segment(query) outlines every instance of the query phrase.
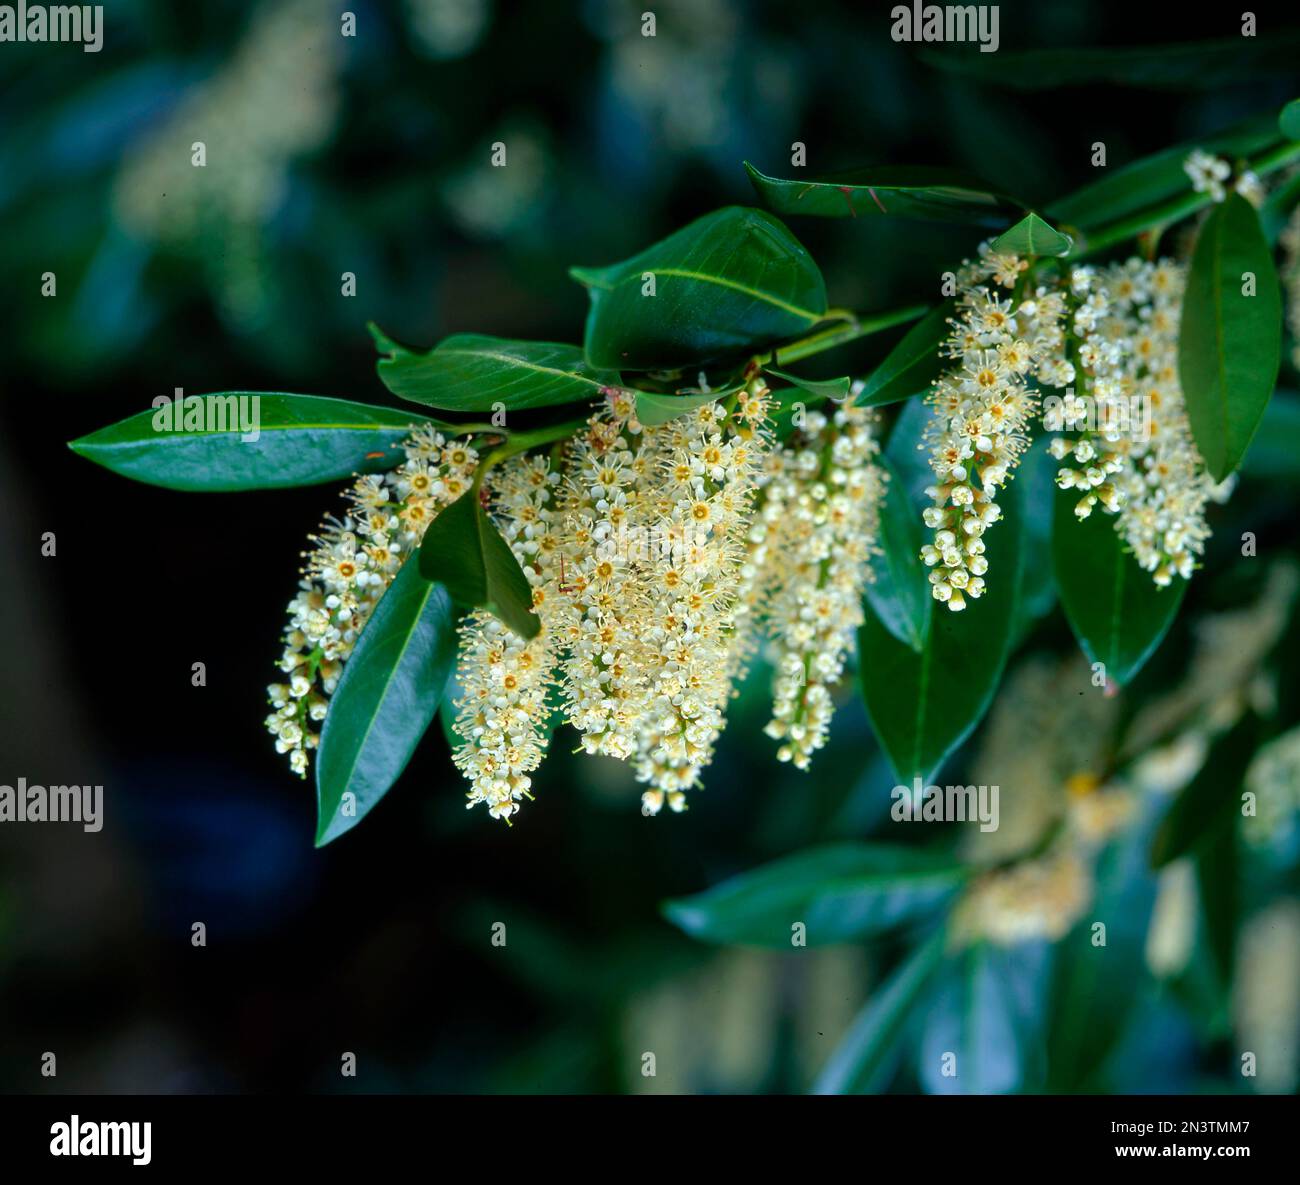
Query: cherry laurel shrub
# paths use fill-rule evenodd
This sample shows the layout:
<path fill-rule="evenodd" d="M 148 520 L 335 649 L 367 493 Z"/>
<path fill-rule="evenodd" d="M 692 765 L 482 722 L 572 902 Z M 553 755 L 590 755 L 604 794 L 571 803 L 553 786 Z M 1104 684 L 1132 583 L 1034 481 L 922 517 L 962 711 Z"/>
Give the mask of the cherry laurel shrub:
<path fill-rule="evenodd" d="M 771 679 L 770 736 L 775 758 L 808 770 L 828 736 L 837 693 L 853 651 L 870 720 L 900 782 L 929 777 L 986 713 L 1026 613 L 1028 513 L 1017 476 L 1030 463 L 1048 467 L 1057 488 L 1050 554 L 1057 594 L 1081 646 L 1112 687 L 1128 683 L 1162 640 L 1275 387 L 1282 339 L 1281 290 L 1263 212 L 1300 153 L 1272 116 L 1210 142 L 1138 162 L 1037 212 L 971 178 L 948 173 L 861 170 L 823 180 L 749 174 L 763 207 L 718 209 L 619 264 L 572 270 L 591 298 L 582 346 L 458 334 L 423 352 L 405 348 L 374 327 L 380 381 L 409 408 L 297 395 L 227 392 L 154 407 L 72 443 L 81 455 L 134 479 L 184 491 L 271 488 L 352 479 L 336 512 L 312 535 L 289 611 L 265 726 L 294 773 L 316 772 L 320 844 L 348 831 L 395 783 L 436 713 L 446 713 L 469 804 L 509 824 L 528 801 L 555 726 L 567 723 L 584 751 L 624 760 L 643 787 L 643 812 L 680 811 L 703 782 L 732 697 L 760 658 Z M 938 218 L 971 226 L 971 257 L 936 281 L 936 305 L 862 314 L 830 306 L 818 265 L 778 215 Z M 800 377 L 800 362 L 871 334 L 909 326 L 873 373 L 827 381 Z M 1076 852 L 1029 872 L 1053 933 L 1068 922 L 1078 893 Z M 984 886 L 966 913 L 996 919 L 997 887 Z M 258 430 L 232 412 L 252 401 Z"/>

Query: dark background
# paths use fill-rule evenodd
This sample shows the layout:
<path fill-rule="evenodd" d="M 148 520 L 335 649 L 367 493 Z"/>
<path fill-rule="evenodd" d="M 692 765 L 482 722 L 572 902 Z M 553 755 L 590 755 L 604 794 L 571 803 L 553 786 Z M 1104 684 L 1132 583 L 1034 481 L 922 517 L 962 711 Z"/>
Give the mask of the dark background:
<path fill-rule="evenodd" d="M 719 757 L 685 817 L 642 818 L 628 770 L 569 754 L 561 733 L 513 830 L 470 811 L 436 725 L 400 783 L 353 834 L 313 851 L 314 790 L 290 775 L 260 723 L 305 534 L 339 504 L 333 488 L 204 497 L 134 485 L 72 456 L 64 444 L 173 391 L 290 390 L 391 403 L 375 376 L 366 320 L 422 346 L 458 330 L 577 341 L 586 301 L 566 267 L 617 260 L 710 208 L 753 200 L 741 160 L 779 174 L 798 139 L 814 171 L 872 162 L 958 165 L 1041 202 L 1091 180 L 1090 146 L 1104 140 L 1114 166 L 1291 99 L 1297 79 L 1269 75 L 1197 92 L 1094 85 L 1040 93 L 979 85 L 935 70 L 889 36 L 888 3 L 470 3 L 450 25 L 427 15 L 448 5 L 352 3 L 359 36 L 341 40 L 335 15 L 312 35 L 314 5 L 298 5 L 302 45 L 259 43 L 268 87 L 256 110 L 270 128 L 293 101 L 316 102 L 321 130 L 267 155 L 284 191 L 250 217 L 232 215 L 220 195 L 241 170 L 211 156 L 189 231 L 145 232 L 124 211 L 121 187 L 185 96 L 230 66 L 262 5 L 106 3 L 103 52 L 64 45 L 0 45 L 0 707 L 0 782 L 103 783 L 107 824 L 96 836 L 67 825 L 0 830 L 0 1089 L 11 1091 L 400 1090 L 792 1090 L 805 1088 L 868 991 L 869 965 L 857 949 L 788 956 L 699 948 L 658 918 L 658 904 L 819 838 L 868 835 L 883 819 L 892 782 L 851 692 L 812 777 L 799 776 L 771 759 L 760 685 L 737 705 Z M 934 276 L 976 246 L 961 228 L 865 220 L 800 222 L 794 229 L 824 268 L 833 304 L 871 311 L 933 298 Z M 1002 51 L 1234 36 L 1241 14 L 1216 6 L 1002 4 Z M 237 144 L 229 96 L 198 121 Z M 864 368 L 892 341 L 873 339 L 850 354 Z M 1194 584 L 1188 606 L 1235 595 Z M 504 171 L 486 167 L 494 140 L 513 154 Z M 657 1051 L 659 1078 L 641 1078 L 639 1055 Z M 358 1054 L 359 1077 L 339 1078 L 341 1052 Z M 39 1075 L 43 1051 L 58 1054 L 58 1078 Z M 57 273 L 58 297 L 39 296 L 43 271 Z M 489 945 L 492 922 L 508 924 L 508 947 Z M 343 271 L 357 274 L 357 297 L 338 295 Z M 639 35 L 644 10 L 656 12 L 657 37 Z M 207 687 L 190 686 L 194 661 L 207 663 Z M 302 84 L 328 58 L 320 94 Z M 40 556 L 45 531 L 57 535 L 57 556 Z M 191 924 L 202 921 L 209 944 L 192 947 Z M 420 13 L 443 32 L 421 38 Z"/>

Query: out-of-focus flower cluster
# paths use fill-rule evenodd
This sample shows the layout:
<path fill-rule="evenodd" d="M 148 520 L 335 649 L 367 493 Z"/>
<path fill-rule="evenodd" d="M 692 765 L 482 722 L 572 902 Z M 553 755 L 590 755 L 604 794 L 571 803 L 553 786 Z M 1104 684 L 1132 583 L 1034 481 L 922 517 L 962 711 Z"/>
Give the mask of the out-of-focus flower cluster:
<path fill-rule="evenodd" d="M 117 218 L 132 235 L 196 255 L 211 274 L 223 314 L 249 325 L 261 319 L 272 278 L 263 261 L 263 227 L 285 200 L 292 161 L 324 144 L 334 127 L 340 103 L 338 80 L 345 43 L 339 28 L 339 5 L 319 0 L 284 0 L 258 10 L 227 66 L 189 93 L 175 112 L 131 150 L 115 185 L 114 202 Z"/>

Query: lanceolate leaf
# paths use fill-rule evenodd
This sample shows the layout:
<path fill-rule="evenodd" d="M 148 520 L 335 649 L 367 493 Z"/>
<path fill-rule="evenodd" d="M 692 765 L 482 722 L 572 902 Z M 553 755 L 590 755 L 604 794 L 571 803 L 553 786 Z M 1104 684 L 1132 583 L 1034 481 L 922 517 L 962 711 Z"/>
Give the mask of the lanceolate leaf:
<path fill-rule="evenodd" d="M 873 560 L 874 580 L 866 588 L 867 599 L 876 616 L 894 637 L 919 654 L 923 651 L 930 627 L 933 598 L 922 575 L 923 566 L 919 558 L 923 540 L 923 525 L 912 504 L 902 477 L 889 459 L 881 457 L 880 463 L 889 477 L 881 514 L 880 539 L 882 554 Z"/>
<path fill-rule="evenodd" d="M 993 250 L 1000 252 L 1010 252 L 1027 256 L 1062 256 L 1068 254 L 1073 245 L 1072 238 L 1058 231 L 1036 214 L 1030 213 L 1015 225 L 995 239 L 992 245 Z"/>
<path fill-rule="evenodd" d="M 908 1019 L 942 959 L 947 934 L 940 928 L 912 952 L 887 980 L 876 989 L 823 1069 L 812 1089 L 813 1094 L 877 1094 L 887 1086 Z"/>
<path fill-rule="evenodd" d="M 894 403 L 926 391 L 951 360 L 940 354 L 940 348 L 950 330 L 948 320 L 952 313 L 952 303 L 946 302 L 931 311 L 906 334 L 867 378 L 855 402 L 860 406 L 874 406 Z"/>
<path fill-rule="evenodd" d="M 351 828 L 379 801 L 401 774 L 439 706 L 456 656 L 455 611 L 444 587 L 422 579 L 414 563 L 405 564 L 379 602 L 361 634 L 331 700 L 322 732 L 316 769 L 318 804 L 317 846 L 327 843 Z"/>
<path fill-rule="evenodd" d="M 949 901 L 968 873 L 954 856 L 907 847 L 873 844 L 837 844 L 800 852 L 738 876 L 696 896 L 666 902 L 664 915 L 690 936 L 709 942 L 789 948 L 793 925 L 804 923 L 808 945 L 825 945 L 876 934 L 932 916 Z"/>
<path fill-rule="evenodd" d="M 1280 290 L 1269 247 L 1253 207 L 1240 195 L 1232 193 L 1215 209 L 1200 229 L 1188 274 L 1179 333 L 1179 374 L 1194 438 L 1212 476 L 1221 481 L 1238 467 L 1263 415 L 1276 380 L 1280 361 L 1281 309 Z"/>
<path fill-rule="evenodd" d="M 1191 190 L 1191 183 L 1183 164 L 1194 148 L 1232 159 L 1254 155 L 1278 142 L 1277 126 L 1271 116 L 1249 121 L 1227 131 L 1168 149 L 1126 164 L 1111 160 L 1111 168 L 1096 170 L 1103 175 L 1096 180 L 1049 205 L 1045 212 L 1056 222 L 1091 231 Z"/>
<path fill-rule="evenodd" d="M 918 556 L 909 563 L 905 553 L 899 552 L 893 581 L 912 585 L 908 600 L 927 599 L 929 624 L 921 650 L 896 637 L 869 598 L 864 606 L 865 620 L 859 634 L 860 681 L 871 724 L 901 784 L 919 777 L 927 781 L 943 761 L 975 728 L 990 703 L 1014 639 L 1022 559 L 1022 528 L 1018 483 L 1014 481 L 998 495 L 1005 516 L 985 536 L 989 566 L 986 592 L 959 613 L 932 599 L 926 569 Z M 891 493 L 913 483 L 892 444 L 888 454 L 902 475 L 891 481 Z M 906 448 L 917 439 L 908 432 L 902 438 Z M 919 520 L 921 507 L 914 504 L 911 511 Z"/>
<path fill-rule="evenodd" d="M 645 426 L 655 426 L 663 424 L 681 415 L 726 397 L 740 388 L 729 388 L 711 392 L 700 392 L 668 394 L 638 391 L 636 395 L 636 418 Z"/>
<path fill-rule="evenodd" d="M 277 393 L 232 392 L 185 398 L 185 402 L 144 411 L 70 443 L 71 450 L 113 471 L 136 480 L 177 490 L 223 491 L 304 486 L 392 468 L 403 458 L 395 449 L 415 424 L 430 422 L 422 414 L 323 397 Z"/>
<path fill-rule="evenodd" d="M 766 206 L 777 213 L 829 217 L 879 216 L 883 215 L 994 226 L 1005 224 L 1023 205 L 979 179 L 941 167 L 883 166 L 857 168 L 839 172 L 786 179 L 767 176 L 746 162 L 745 166 L 755 190 Z"/>
<path fill-rule="evenodd" d="M 623 262 L 600 268 L 572 268 L 571 275 L 589 289 L 590 306 L 585 335 L 586 356 L 594 366 L 629 369 L 673 369 L 769 346 L 804 333 L 823 319 L 827 308 L 824 280 L 812 257 L 777 218 L 757 209 L 727 207 L 704 217 Z"/>
<path fill-rule="evenodd" d="M 1159 644 L 1177 612 L 1186 582 L 1176 575 L 1171 585 L 1162 589 L 1153 582 L 1152 574 L 1141 569 L 1116 531 L 1114 518 L 1095 508 L 1089 517 L 1080 521 L 1073 511 L 1079 497 L 1058 491 L 1055 500 L 1052 555 L 1057 591 L 1071 628 L 1090 661 L 1104 663 L 1106 677 L 1122 687 L 1134 677 Z"/>
<path fill-rule="evenodd" d="M 372 333 L 383 356 L 376 366 L 380 378 L 392 393 L 406 399 L 443 410 L 489 412 L 501 406 L 512 411 L 592 400 L 620 381 L 617 373 L 589 367 L 580 347 L 563 344 L 513 340 L 475 334 L 449 336 L 428 352 L 414 352 L 392 341 L 372 325 Z"/>
<path fill-rule="evenodd" d="M 1156 886 L 1144 856 L 1150 833 L 1145 820 L 1140 820 L 1098 856 L 1095 898 L 1073 931 L 1059 943 L 1053 968 L 1047 1036 L 1048 1076 L 1047 1089 L 1057 1094 L 1106 1089 L 1105 1067 L 1131 1021 L 1139 993 L 1116 989 L 1116 985 L 1140 983 L 1147 974 L 1144 956 Z M 1099 940 L 1098 922 L 1104 927 L 1104 943 Z"/>
<path fill-rule="evenodd" d="M 939 971 L 934 995 L 927 1001 L 918 1070 L 923 1087 L 931 1094 L 1007 1094 L 1035 1085 L 1044 1071 L 1041 1038 L 1049 947 L 1040 941 L 1003 948 L 980 942 L 950 957 Z"/>
<path fill-rule="evenodd" d="M 498 617 L 506 626 L 527 640 L 540 631 L 540 622 L 532 610 L 532 591 L 512 551 L 481 505 L 475 488 L 441 511 L 427 530 L 418 557 L 419 570 L 426 579 L 442 582 L 454 601 L 466 607 L 482 608 Z"/>
<path fill-rule="evenodd" d="M 769 367 L 764 369 L 765 373 L 794 385 L 806 392 L 821 398 L 841 402 L 847 398 L 852 380 L 847 376 L 824 380 L 808 379 Z"/>

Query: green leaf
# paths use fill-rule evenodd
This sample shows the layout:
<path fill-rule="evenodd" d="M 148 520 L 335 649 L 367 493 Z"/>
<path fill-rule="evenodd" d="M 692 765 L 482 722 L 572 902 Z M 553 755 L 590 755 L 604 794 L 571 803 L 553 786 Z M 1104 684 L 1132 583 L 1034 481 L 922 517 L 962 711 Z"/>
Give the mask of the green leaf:
<path fill-rule="evenodd" d="M 1221 133 L 1169 148 L 1114 169 L 1103 170 L 1099 179 L 1050 204 L 1045 211 L 1056 222 L 1091 231 L 1190 191 L 1191 183 L 1183 164 L 1193 149 L 1199 148 L 1209 153 L 1230 158 L 1249 157 L 1277 143 L 1276 123 L 1271 116 L 1253 119 Z"/>
<path fill-rule="evenodd" d="M 1037 90 L 1107 83 L 1157 89 L 1211 90 L 1234 81 L 1254 81 L 1267 74 L 1293 75 L 1300 46 L 1300 31 L 1288 30 L 1251 39 L 1235 35 L 1220 39 L 1131 47 L 1076 47 L 987 54 L 947 50 L 922 50 L 924 62 L 946 71 L 1021 90 Z"/>
<path fill-rule="evenodd" d="M 419 554 L 419 569 L 425 579 L 440 581 L 457 604 L 472 608 L 483 608 L 499 618 L 510 629 L 527 640 L 537 636 L 541 623 L 532 610 L 532 591 L 514 555 L 480 503 L 477 486 L 442 510 L 428 527 Z"/>
<path fill-rule="evenodd" d="M 1269 401 L 1259 428 L 1242 462 L 1241 471 L 1244 476 L 1266 480 L 1280 480 L 1294 482 L 1300 479 L 1300 394 L 1290 391 L 1276 390 Z"/>
<path fill-rule="evenodd" d="M 369 327 L 383 356 L 377 364 L 378 376 L 394 395 L 443 410 L 489 412 L 500 404 L 510 411 L 588 401 L 620 383 L 618 372 L 597 370 L 588 364 L 580 347 L 555 343 L 512 340 L 476 334 L 452 335 L 427 352 L 415 352 L 393 342 L 375 326 Z"/>
<path fill-rule="evenodd" d="M 1283 108 L 1279 116 L 1278 123 L 1279 129 L 1286 138 L 1292 140 L 1300 140 L 1300 99 L 1295 99 L 1287 103 Z"/>
<path fill-rule="evenodd" d="M 1254 209 L 1240 194 L 1232 193 L 1206 219 L 1198 235 L 1188 275 L 1179 330 L 1179 374 L 1193 436 L 1212 476 L 1221 481 L 1237 468 L 1259 424 L 1276 381 L 1280 361 L 1281 297 L 1271 252 Z M 1247 272 L 1253 277 L 1254 294 L 1243 295 Z"/>
<path fill-rule="evenodd" d="M 223 491 L 295 487 L 333 481 L 359 473 L 394 469 L 403 457 L 394 451 L 415 424 L 431 422 L 422 414 L 323 397 L 276 393 L 232 392 L 186 398 L 184 412 L 198 422 L 196 399 L 203 402 L 202 428 L 177 431 L 171 417 L 178 405 L 144 411 L 70 443 L 72 451 L 125 477 L 172 489 L 192 491 Z M 251 425 L 256 406 L 257 440 L 242 440 L 236 401 L 256 399 L 258 404 L 245 403 L 245 423 Z"/>
<path fill-rule="evenodd" d="M 422 579 L 414 563 L 402 567 L 364 627 L 332 698 L 322 731 L 316 768 L 318 806 L 317 847 L 329 842 L 356 825 L 399 778 L 437 710 L 456 657 L 455 612 L 445 588 Z"/>
<path fill-rule="evenodd" d="M 807 331 L 825 317 L 827 306 L 824 281 L 812 257 L 781 222 L 765 211 L 729 206 L 705 216 L 627 260 L 602 268 L 572 268 L 570 274 L 589 289 L 590 306 L 585 335 L 586 356 L 593 365 L 631 369 L 673 369 L 739 353 L 759 350 Z"/>
<path fill-rule="evenodd" d="M 878 934 L 932 916 L 949 901 L 968 873 L 953 855 L 900 846 L 846 843 L 815 848 L 772 862 L 694 896 L 666 902 L 662 909 L 666 918 L 695 939 L 722 944 L 741 944 L 788 949 L 794 923 L 805 923 L 808 945 L 827 945 Z"/>
<path fill-rule="evenodd" d="M 999 252 L 1009 252 L 1024 256 L 1064 256 L 1073 248 L 1073 241 L 1069 236 L 1058 231 L 1035 213 L 1030 213 L 993 241 L 992 250 Z"/>
<path fill-rule="evenodd" d="M 1123 539 L 1115 529 L 1115 519 L 1096 508 L 1088 518 L 1079 520 L 1073 511 L 1078 498 L 1070 492 L 1056 493 L 1051 555 L 1057 589 L 1067 620 L 1089 661 L 1104 663 L 1106 677 L 1120 687 L 1128 684 L 1159 645 L 1178 611 L 1186 582 L 1176 576 L 1172 585 L 1161 589 L 1126 549 Z"/>
<path fill-rule="evenodd" d="M 813 1094 L 869 1094 L 881 1092 L 887 1085 L 906 1023 L 941 961 L 946 940 L 946 932 L 940 929 L 912 952 L 907 958 L 871 996 L 819 1075 L 812 1089 Z"/>
<path fill-rule="evenodd" d="M 867 378 L 855 401 L 858 406 L 879 406 L 901 401 L 926 391 L 952 360 L 941 355 L 940 348 L 950 332 L 948 320 L 952 313 L 952 302 L 945 302 L 932 310 L 906 334 Z"/>
<path fill-rule="evenodd" d="M 670 394 L 638 391 L 636 395 L 636 415 L 641 424 L 648 426 L 656 426 L 666 423 L 679 416 L 728 396 L 741 388 L 732 387 L 711 392 L 686 391 Z"/>
<path fill-rule="evenodd" d="M 775 213 L 826 217 L 893 216 L 994 226 L 1005 224 L 1010 214 L 1023 205 L 980 179 L 949 169 L 906 166 L 870 166 L 796 179 L 782 179 L 766 176 L 746 161 L 745 168 L 761 201 Z"/>
<path fill-rule="evenodd" d="M 947 756 L 970 734 L 987 711 L 1014 640 L 1023 552 L 1019 484 L 1014 481 L 1004 488 L 1000 497 L 1004 517 L 985 535 L 989 565 L 988 592 L 957 613 L 932 598 L 926 568 L 917 554 L 910 562 L 900 549 L 893 579 L 896 585 L 910 585 L 909 604 L 923 597 L 928 603 L 929 625 L 920 652 L 893 633 L 868 596 L 858 640 L 860 682 L 871 724 L 901 784 L 919 777 L 927 782 Z M 900 419 L 887 453 L 900 474 L 891 481 L 891 492 L 924 484 L 926 471 L 914 447 L 916 434 Z M 913 502 L 912 512 L 920 522 L 920 508 Z M 917 419 L 926 413 L 922 404 L 908 404 L 920 409 Z"/>
<path fill-rule="evenodd" d="M 1041 1072 L 1041 1029 L 1050 949 L 1046 943 L 1025 943 L 1004 949 L 982 941 L 951 956 L 940 970 L 936 989 L 925 1007 L 925 1028 L 921 1038 L 918 1077 L 929 1094 L 1007 1094 L 1032 1086 Z M 945 1073 L 947 1055 L 955 1055 L 955 1074 Z"/>
<path fill-rule="evenodd" d="M 852 379 L 847 376 L 823 380 L 807 379 L 770 367 L 764 367 L 764 373 L 787 382 L 814 396 L 842 403 L 848 397 Z"/>
<path fill-rule="evenodd" d="M 889 476 L 881 513 L 880 536 L 882 555 L 874 561 L 875 580 L 866 586 L 866 598 L 875 615 L 894 637 L 921 655 L 930 629 L 933 599 L 923 575 L 924 566 L 919 557 L 923 541 L 923 524 L 911 501 L 903 478 L 888 457 L 881 457 L 879 463 Z"/>
<path fill-rule="evenodd" d="M 1058 944 L 1052 978 L 1047 1039 L 1048 1070 L 1047 1089 L 1053 1093 L 1075 1093 L 1085 1090 L 1106 1090 L 1105 1066 L 1131 1022 L 1139 986 L 1147 980 L 1145 950 L 1157 885 L 1145 858 L 1150 830 L 1142 820 L 1102 851 L 1097 863 L 1095 899 L 1074 929 Z M 1105 926 L 1105 944 L 1099 946 L 1094 926 L 1099 922 Z"/>
<path fill-rule="evenodd" d="M 1187 853 L 1211 831 L 1231 825 L 1239 812 L 1241 787 L 1259 738 L 1258 717 L 1248 711 L 1232 728 L 1215 741 L 1201 770 L 1181 792 L 1167 811 L 1157 831 L 1151 847 L 1151 866 L 1158 869 Z"/>

